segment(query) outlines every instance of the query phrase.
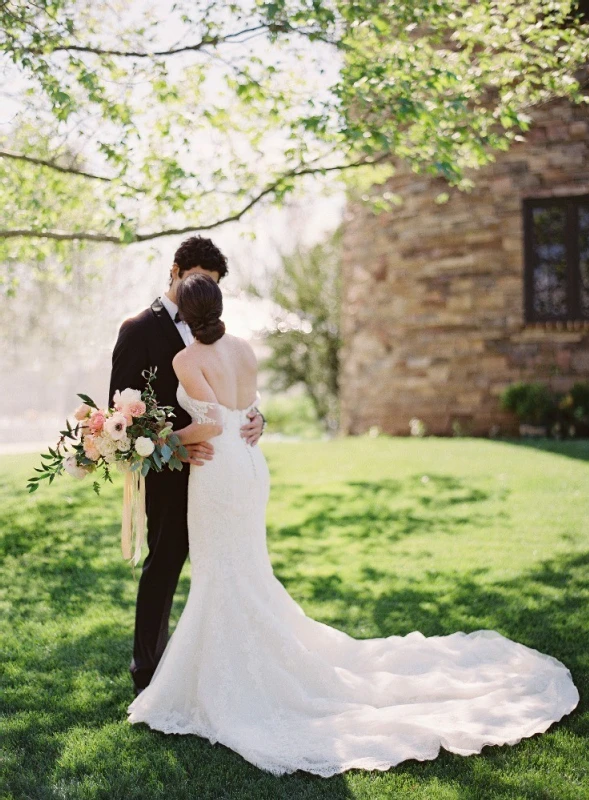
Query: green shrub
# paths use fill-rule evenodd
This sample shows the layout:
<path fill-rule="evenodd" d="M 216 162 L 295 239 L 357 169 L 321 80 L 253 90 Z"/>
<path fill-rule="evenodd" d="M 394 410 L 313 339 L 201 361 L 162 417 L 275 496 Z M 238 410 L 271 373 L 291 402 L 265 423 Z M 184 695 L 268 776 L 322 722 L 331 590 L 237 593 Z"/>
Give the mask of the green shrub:
<path fill-rule="evenodd" d="M 566 393 L 556 394 L 543 384 L 518 382 L 508 387 L 501 396 L 501 405 L 503 409 L 511 411 L 516 414 L 521 423 L 547 426 L 553 436 L 560 437 L 589 436 L 589 382 L 578 382 Z"/>
<path fill-rule="evenodd" d="M 561 396 L 558 403 L 559 413 L 560 420 L 566 430 L 574 431 L 575 435 L 585 436 L 589 435 L 589 383 L 576 382 L 573 386 L 570 391 Z"/>
<path fill-rule="evenodd" d="M 548 425 L 554 417 L 557 407 L 556 399 L 547 386 L 541 383 L 531 383 L 517 382 L 506 388 L 501 397 L 501 405 L 503 409 L 515 413 L 521 423 L 536 425 Z"/>
<path fill-rule="evenodd" d="M 585 383 L 577 382 L 572 388 L 569 394 L 570 394 L 573 400 L 573 414 L 576 420 L 580 422 L 589 422 L 589 383 Z"/>

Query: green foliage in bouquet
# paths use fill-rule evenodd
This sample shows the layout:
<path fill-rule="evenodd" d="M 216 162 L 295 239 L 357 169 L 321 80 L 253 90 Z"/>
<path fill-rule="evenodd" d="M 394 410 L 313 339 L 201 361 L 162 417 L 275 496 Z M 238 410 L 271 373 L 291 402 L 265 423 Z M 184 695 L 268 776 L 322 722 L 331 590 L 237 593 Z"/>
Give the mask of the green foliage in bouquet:
<path fill-rule="evenodd" d="M 115 407 L 107 410 L 100 409 L 88 395 L 78 394 L 83 404 L 74 412 L 78 423 L 73 427 L 68 419 L 56 445 L 41 455 L 42 463 L 34 471 L 38 474 L 30 478 L 27 485 L 29 492 L 35 492 L 43 479 L 52 483 L 55 478 L 65 472 L 80 479 L 91 473 L 100 472 L 103 481 L 112 481 L 110 471 L 113 464 L 123 471 L 140 471 L 144 477 L 152 469 L 159 472 L 166 468 L 173 470 L 182 470 L 182 459 L 188 455 L 178 436 L 172 431 L 173 406 L 159 406 L 152 384 L 156 375 L 156 368 L 142 372 L 147 384 L 143 391 L 128 389 L 115 394 Z M 94 490 L 98 494 L 100 490 L 100 482 L 94 481 Z"/>

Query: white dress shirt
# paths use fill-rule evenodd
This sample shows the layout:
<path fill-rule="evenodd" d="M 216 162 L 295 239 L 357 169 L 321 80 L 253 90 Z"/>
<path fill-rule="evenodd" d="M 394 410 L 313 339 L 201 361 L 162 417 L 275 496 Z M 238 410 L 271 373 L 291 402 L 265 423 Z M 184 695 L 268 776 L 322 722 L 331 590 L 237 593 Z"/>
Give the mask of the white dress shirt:
<path fill-rule="evenodd" d="M 165 295 L 160 296 L 161 302 L 168 312 L 180 334 L 186 346 L 191 345 L 194 341 L 194 337 L 187 323 L 183 321 L 175 322 L 176 315 L 178 312 L 178 306 Z"/>

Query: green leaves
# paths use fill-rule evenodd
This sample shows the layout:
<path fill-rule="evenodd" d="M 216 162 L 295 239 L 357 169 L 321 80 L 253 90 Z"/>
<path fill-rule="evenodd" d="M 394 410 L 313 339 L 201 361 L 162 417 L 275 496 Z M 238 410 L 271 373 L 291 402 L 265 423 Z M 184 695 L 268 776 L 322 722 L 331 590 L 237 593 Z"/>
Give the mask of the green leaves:
<path fill-rule="evenodd" d="M 0 50 L 13 67 L 6 80 L 17 87 L 18 112 L 0 144 L 0 194 L 6 238 L 0 241 L 0 257 L 7 262 L 68 258 L 77 241 L 95 240 L 126 244 L 236 220 L 258 203 L 281 203 L 299 187 L 301 176 L 384 159 L 407 162 L 415 171 L 443 177 L 448 183 L 464 188 L 466 174 L 490 161 L 494 149 L 505 149 L 530 126 L 530 108 L 559 95 L 580 103 L 586 97 L 575 76 L 589 52 L 589 26 L 573 19 L 570 0 L 406 0 L 388 4 L 379 0 L 280 0 L 242 4 L 213 4 L 205 0 L 144 12 L 115 7 L 103 0 L 81 5 L 73 0 L 42 0 L 34 4 L 4 4 L 0 9 Z M 173 47 L 160 33 L 173 25 L 182 31 L 181 46 Z M 249 45 L 250 36 L 263 46 Z"/>
<path fill-rule="evenodd" d="M 35 467 L 34 471 L 39 474 L 28 479 L 27 484 L 28 493 L 32 493 L 38 489 L 41 480 L 49 480 L 50 484 L 55 477 L 63 472 L 62 457 L 58 449 L 48 448 L 48 452 L 41 454 L 41 463 L 40 467 Z"/>
<path fill-rule="evenodd" d="M 96 409 L 98 408 L 96 404 L 89 396 L 84 394 L 78 393 L 77 395 L 84 403 L 92 408 Z"/>
<path fill-rule="evenodd" d="M 172 406 L 158 406 L 153 384 L 156 377 L 156 368 L 151 368 L 143 372 L 146 383 L 141 395 L 146 407 L 145 413 L 136 419 L 127 428 L 126 432 L 132 443 L 140 436 L 146 437 L 154 443 L 154 449 L 150 456 L 141 457 L 132 447 L 123 451 L 118 449 L 105 454 L 98 448 L 101 457 L 94 461 L 86 455 L 84 442 L 81 436 L 81 423 L 74 426 L 67 420 L 65 429 L 60 432 L 60 438 L 55 448 L 48 448 L 48 453 L 42 453 L 40 466 L 33 469 L 37 474 L 28 479 L 27 488 L 30 493 L 36 491 L 42 479 L 51 482 L 66 469 L 66 461 L 67 457 L 73 457 L 72 466 L 67 465 L 67 470 L 79 477 L 101 469 L 103 480 L 113 482 L 110 470 L 112 463 L 117 463 L 133 472 L 139 471 L 144 478 L 152 468 L 158 471 L 167 468 L 174 470 L 183 468 L 181 459 L 187 456 L 187 451 L 182 445 L 178 436 L 172 432 L 170 418 L 174 416 Z M 96 409 L 96 404 L 88 395 L 79 393 L 78 397 L 89 406 Z M 166 434 L 164 444 L 160 433 L 162 427 Z M 95 481 L 93 486 L 95 493 L 99 491 L 99 484 Z"/>
<path fill-rule="evenodd" d="M 337 429 L 340 334 L 340 305 L 341 283 L 340 275 L 341 231 L 337 231 L 331 239 L 306 250 L 300 249 L 290 256 L 283 255 L 281 268 L 273 274 L 267 291 L 277 310 L 274 316 L 273 326 L 265 332 L 265 343 L 271 351 L 264 364 L 270 375 L 272 389 L 282 391 L 301 385 L 312 402 L 318 417 L 327 429 Z M 255 286 L 248 291 L 255 296 L 258 290 Z"/>
<path fill-rule="evenodd" d="M 171 447 L 167 444 L 162 445 L 160 450 L 161 456 L 163 463 L 167 464 L 172 457 L 173 453 Z"/>

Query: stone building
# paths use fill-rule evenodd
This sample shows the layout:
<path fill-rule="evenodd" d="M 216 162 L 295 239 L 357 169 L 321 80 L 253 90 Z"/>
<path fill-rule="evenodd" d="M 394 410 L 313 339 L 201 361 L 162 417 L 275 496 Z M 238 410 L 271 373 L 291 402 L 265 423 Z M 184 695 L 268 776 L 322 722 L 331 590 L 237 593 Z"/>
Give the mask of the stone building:
<path fill-rule="evenodd" d="M 350 203 L 344 235 L 341 420 L 344 433 L 362 433 L 374 425 L 393 435 L 408 435 L 410 418 L 422 419 L 431 433 L 446 434 L 458 431 L 485 436 L 494 428 L 508 434 L 517 431 L 517 420 L 500 409 L 499 395 L 512 381 L 542 380 L 556 390 L 567 390 L 576 381 L 589 379 L 589 109 L 560 100 L 535 110 L 533 126 L 522 141 L 473 176 L 477 186 L 469 194 L 447 189 L 445 182 L 399 170 L 385 188 L 402 196 L 404 203 L 393 211 L 374 216 L 364 205 Z M 449 190 L 450 200 L 440 205 L 435 198 Z"/>

